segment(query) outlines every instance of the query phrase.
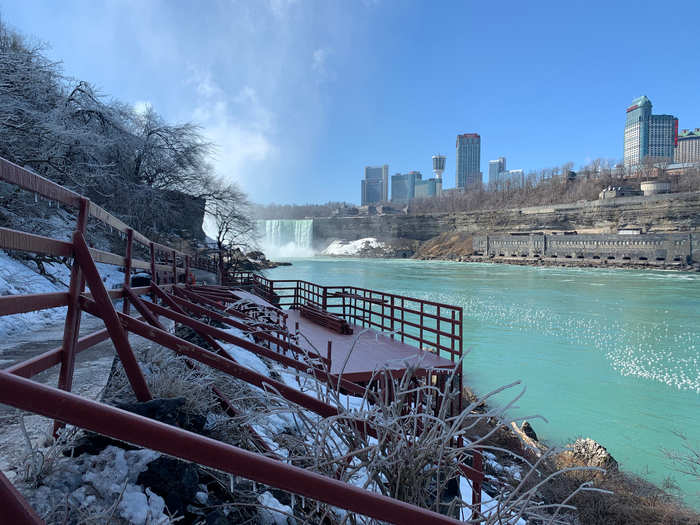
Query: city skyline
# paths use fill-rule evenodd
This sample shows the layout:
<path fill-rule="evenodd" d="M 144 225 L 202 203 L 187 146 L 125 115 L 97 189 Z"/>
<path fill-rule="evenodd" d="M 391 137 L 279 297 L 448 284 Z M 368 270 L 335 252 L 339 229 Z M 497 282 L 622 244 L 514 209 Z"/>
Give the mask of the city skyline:
<path fill-rule="evenodd" d="M 170 122 L 195 121 L 218 147 L 216 169 L 225 178 L 238 182 L 254 202 L 319 202 L 357 199 L 358 174 L 366 164 L 389 162 L 393 172 L 431 171 L 426 157 L 437 151 L 448 153 L 443 187 L 455 188 L 454 136 L 471 130 L 482 135 L 481 172 L 487 173 L 489 160 L 506 155 L 510 163 L 527 171 L 573 162 L 575 169 L 597 158 L 622 160 L 620 108 L 644 92 L 652 98 L 656 112 L 678 116 L 682 130 L 700 127 L 700 107 L 695 101 L 700 71 L 684 67 L 681 81 L 673 81 L 680 71 L 655 68 L 651 64 L 667 64 L 671 54 L 677 64 L 695 64 L 696 19 L 700 18 L 700 4 L 690 3 L 669 12 L 661 25 L 655 5 L 636 2 L 554 2 L 489 4 L 448 2 L 397 5 L 385 0 L 351 3 L 277 1 L 215 4 L 209 9 L 158 0 L 100 6 L 81 0 L 60 3 L 15 2 L 2 6 L 3 21 L 34 39 L 49 43 L 48 57 L 62 61 L 66 75 L 95 84 L 102 93 L 142 109 L 151 106 Z M 65 30 L 79 25 L 84 31 Z M 628 24 L 632 12 L 636 23 Z"/>

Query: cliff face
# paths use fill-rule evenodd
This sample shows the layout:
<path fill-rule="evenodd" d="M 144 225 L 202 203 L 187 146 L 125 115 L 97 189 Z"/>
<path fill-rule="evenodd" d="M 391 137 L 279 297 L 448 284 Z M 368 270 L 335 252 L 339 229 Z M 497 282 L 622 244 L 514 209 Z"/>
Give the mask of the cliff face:
<path fill-rule="evenodd" d="M 530 208 L 421 215 L 396 215 L 353 217 L 340 217 L 313 219 L 313 241 L 319 246 L 328 244 L 331 240 L 338 239 L 354 240 L 367 237 L 375 237 L 381 240 L 406 239 L 425 241 L 444 233 L 452 232 L 471 233 L 524 231 L 575 230 L 581 233 L 613 233 L 622 228 L 637 228 L 652 232 L 687 231 L 700 231 L 700 191 L 644 197 L 632 197 Z"/>

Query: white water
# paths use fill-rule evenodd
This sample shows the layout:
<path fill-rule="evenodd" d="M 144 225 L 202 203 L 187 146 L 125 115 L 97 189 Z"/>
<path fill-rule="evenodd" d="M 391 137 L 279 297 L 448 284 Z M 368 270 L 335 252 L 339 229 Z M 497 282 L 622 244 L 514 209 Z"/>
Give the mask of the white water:
<path fill-rule="evenodd" d="M 308 257 L 314 255 L 312 244 L 312 234 L 313 220 L 309 219 L 302 220 L 257 220 L 261 248 L 268 258 L 274 259 L 288 257 Z"/>

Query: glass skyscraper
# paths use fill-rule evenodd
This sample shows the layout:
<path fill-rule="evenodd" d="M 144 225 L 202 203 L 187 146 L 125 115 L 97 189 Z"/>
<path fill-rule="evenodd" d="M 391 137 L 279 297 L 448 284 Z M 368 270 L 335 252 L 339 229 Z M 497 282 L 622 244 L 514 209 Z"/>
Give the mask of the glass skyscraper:
<path fill-rule="evenodd" d="M 407 202 L 415 197 L 415 191 L 416 183 L 422 179 L 422 174 L 417 171 L 412 171 L 405 174 L 396 174 L 391 176 L 391 202 Z"/>
<path fill-rule="evenodd" d="M 480 135 L 473 133 L 468 133 L 457 136 L 456 147 L 456 187 L 465 189 L 475 187 L 481 183 L 480 160 Z"/>
<path fill-rule="evenodd" d="M 641 96 L 633 101 L 626 111 L 626 120 L 624 134 L 624 165 L 630 167 L 638 166 L 646 158 L 673 159 L 678 133 L 678 119 L 671 115 L 652 115 L 652 102 L 645 96 Z"/>
<path fill-rule="evenodd" d="M 389 185 L 388 168 L 386 164 L 382 166 L 372 167 L 371 166 L 365 167 L 365 177 L 361 182 L 361 205 L 365 205 L 388 201 L 388 189 Z"/>

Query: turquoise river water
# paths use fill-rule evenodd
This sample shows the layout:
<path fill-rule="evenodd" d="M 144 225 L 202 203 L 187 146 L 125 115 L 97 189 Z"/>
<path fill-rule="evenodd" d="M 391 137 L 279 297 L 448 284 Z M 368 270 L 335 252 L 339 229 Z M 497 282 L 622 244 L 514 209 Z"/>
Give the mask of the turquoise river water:
<path fill-rule="evenodd" d="M 700 274 L 654 271 L 549 268 L 490 264 L 403 260 L 315 258 L 291 260 L 294 265 L 266 271 L 265 276 L 274 279 L 300 279 L 328 285 L 354 285 L 462 306 L 464 315 L 465 380 L 479 395 L 519 379 L 528 390 L 510 415 L 518 417 L 540 414 L 549 422 L 532 421 L 539 438 L 549 443 L 563 445 L 579 437 L 591 437 L 604 445 L 626 470 L 635 472 L 660 485 L 669 476 L 677 483 L 686 502 L 700 509 L 700 483 L 676 472 L 662 449 L 681 449 L 684 443 L 675 433 L 682 432 L 696 449 L 700 443 Z M 517 391 L 498 397 L 497 402 L 506 403 Z"/>

